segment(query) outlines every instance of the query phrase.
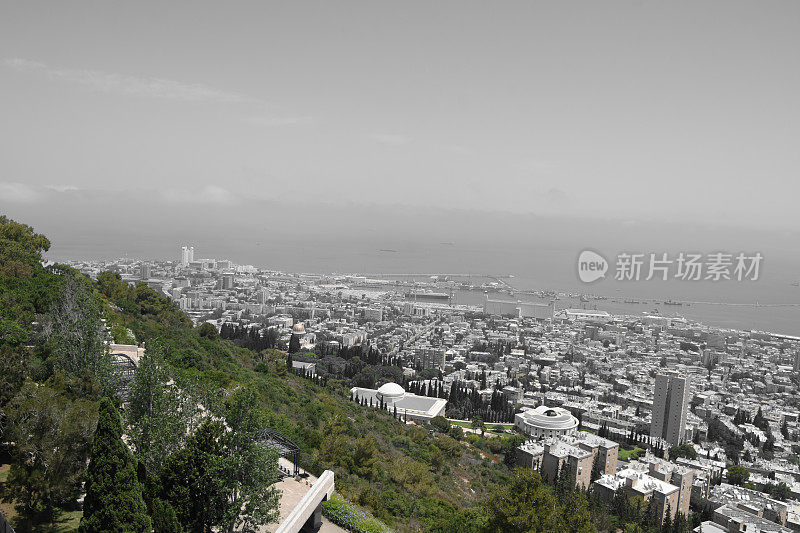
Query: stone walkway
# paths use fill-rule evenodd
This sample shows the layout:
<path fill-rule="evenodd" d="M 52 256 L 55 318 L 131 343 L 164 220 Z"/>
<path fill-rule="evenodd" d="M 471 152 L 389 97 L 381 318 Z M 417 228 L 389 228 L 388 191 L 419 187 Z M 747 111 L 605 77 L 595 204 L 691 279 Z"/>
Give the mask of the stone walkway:
<path fill-rule="evenodd" d="M 317 480 L 315 476 L 309 474 L 307 478 L 297 481 L 291 477 L 286 477 L 275 485 L 282 493 L 280 504 L 280 517 L 278 522 L 264 526 L 258 529 L 259 533 L 272 533 L 276 531 L 279 525 L 290 513 Z M 320 533 L 347 533 L 347 530 L 341 528 L 331 522 L 323 516 Z M 284 458 L 280 458 L 279 463 L 285 469 L 292 471 L 293 465 L 290 461 Z"/>

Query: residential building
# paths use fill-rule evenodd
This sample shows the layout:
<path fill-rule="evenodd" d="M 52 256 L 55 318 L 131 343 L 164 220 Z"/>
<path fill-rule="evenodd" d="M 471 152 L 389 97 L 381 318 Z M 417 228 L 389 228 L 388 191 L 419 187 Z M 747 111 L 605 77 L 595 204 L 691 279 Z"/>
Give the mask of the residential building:
<path fill-rule="evenodd" d="M 674 372 L 657 374 L 655 384 L 650 435 L 654 438 L 661 438 L 673 446 L 679 445 L 684 442 L 684 434 L 688 409 L 690 401 L 690 381 L 688 377 Z"/>

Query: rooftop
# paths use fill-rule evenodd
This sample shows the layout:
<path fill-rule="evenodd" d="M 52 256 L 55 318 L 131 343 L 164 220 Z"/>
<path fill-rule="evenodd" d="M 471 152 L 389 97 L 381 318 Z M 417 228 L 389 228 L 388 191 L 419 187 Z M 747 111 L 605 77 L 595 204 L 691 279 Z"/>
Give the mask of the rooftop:
<path fill-rule="evenodd" d="M 626 486 L 641 494 L 649 494 L 653 492 L 658 492 L 664 494 L 670 494 L 678 490 L 678 487 L 666 482 L 653 477 L 643 472 L 629 468 L 618 471 L 615 475 L 606 474 L 595 482 L 614 491 Z"/>
<path fill-rule="evenodd" d="M 577 419 L 568 411 L 562 408 L 556 407 L 539 406 L 535 408 L 524 411 L 518 415 L 522 417 L 526 424 L 545 429 L 553 429 L 566 430 L 576 428 L 578 424 Z"/>

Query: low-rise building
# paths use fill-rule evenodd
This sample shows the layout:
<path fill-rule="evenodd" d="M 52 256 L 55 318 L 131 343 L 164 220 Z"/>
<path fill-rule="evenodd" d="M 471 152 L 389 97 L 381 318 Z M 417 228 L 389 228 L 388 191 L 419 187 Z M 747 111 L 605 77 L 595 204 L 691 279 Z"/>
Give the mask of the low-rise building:
<path fill-rule="evenodd" d="M 670 519 L 675 519 L 679 505 L 679 487 L 636 469 L 626 468 L 613 475 L 605 475 L 595 481 L 593 485 L 596 491 L 604 501 L 611 502 L 618 490 L 622 490 L 628 497 L 639 496 L 646 501 L 652 501 L 655 507 L 655 512 L 662 522 L 669 512 Z"/>
<path fill-rule="evenodd" d="M 578 420 L 566 409 L 555 407 L 540 406 L 533 409 L 525 410 L 515 415 L 515 427 L 521 432 L 535 438 L 553 437 L 564 435 L 574 434 L 577 430 L 578 424 Z"/>
<path fill-rule="evenodd" d="M 376 389 L 371 389 L 355 387 L 350 390 L 354 399 L 365 402 L 374 407 L 379 407 L 383 404 L 385 409 L 391 412 L 396 411 L 399 415 L 412 420 L 428 421 L 437 416 L 444 415 L 447 401 L 443 399 L 415 395 L 407 392 L 399 385 L 395 383 L 387 383 Z"/>
<path fill-rule="evenodd" d="M 788 506 L 784 503 L 773 499 L 758 491 L 724 483 L 713 488 L 710 493 L 709 500 L 714 508 L 727 507 L 739 509 L 757 517 L 785 526 L 787 522 Z"/>

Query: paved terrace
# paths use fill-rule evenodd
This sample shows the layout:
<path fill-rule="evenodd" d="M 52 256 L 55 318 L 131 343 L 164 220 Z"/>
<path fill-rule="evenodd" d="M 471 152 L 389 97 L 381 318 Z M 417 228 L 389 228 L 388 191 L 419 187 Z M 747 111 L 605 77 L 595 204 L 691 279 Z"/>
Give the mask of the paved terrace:
<path fill-rule="evenodd" d="M 275 485 L 282 493 L 280 504 L 280 517 L 277 523 L 269 524 L 258 529 L 258 533 L 273 533 L 277 530 L 279 526 L 288 516 L 317 480 L 315 476 L 308 474 L 308 477 L 300 481 L 296 481 L 294 477 L 287 477 L 283 479 Z M 322 521 L 322 525 L 319 532 L 324 533 L 347 533 L 347 531 L 334 524 L 323 516 Z M 279 463 L 285 469 L 291 472 L 294 467 L 292 462 L 284 458 L 280 458 Z"/>

